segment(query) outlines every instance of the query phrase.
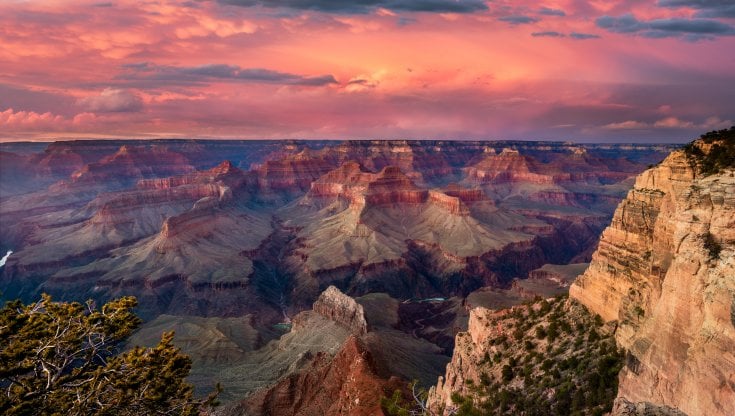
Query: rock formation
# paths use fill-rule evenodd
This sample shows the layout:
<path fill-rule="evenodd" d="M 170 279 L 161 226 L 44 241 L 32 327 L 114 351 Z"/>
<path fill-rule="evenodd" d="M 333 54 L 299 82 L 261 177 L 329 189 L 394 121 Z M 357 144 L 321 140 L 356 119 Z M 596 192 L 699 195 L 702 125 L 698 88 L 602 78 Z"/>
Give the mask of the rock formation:
<path fill-rule="evenodd" d="M 621 398 L 617 398 L 614 403 L 613 409 L 611 415 L 618 416 L 687 416 L 684 413 L 674 408 L 667 406 L 661 406 L 646 402 L 633 403 Z"/>
<path fill-rule="evenodd" d="M 471 167 L 467 168 L 467 175 L 469 179 L 482 183 L 525 182 L 537 184 L 549 184 L 553 183 L 553 177 L 536 172 L 538 169 L 532 159 L 526 156 L 521 155 L 519 151 L 505 147 L 500 154 L 491 153 L 480 162 Z"/>
<path fill-rule="evenodd" d="M 394 377 L 389 377 L 384 374 L 385 363 L 376 362 L 368 339 L 378 335 L 369 333 L 362 306 L 334 287 L 330 287 L 319 296 L 311 311 L 304 311 L 294 317 L 291 331 L 275 341 L 245 357 L 226 371 L 225 386 L 229 387 L 228 396 L 242 392 L 241 401 L 225 406 L 215 413 L 220 416 L 263 415 L 382 415 L 380 398 L 391 394 L 393 390 L 405 387 L 405 383 Z M 243 380 L 242 371 L 247 371 L 248 378 Z"/>
<path fill-rule="evenodd" d="M 722 148 L 735 146 L 735 136 L 712 141 L 698 140 L 684 150 L 675 151 L 660 164 L 640 174 L 627 197 L 618 207 L 611 224 L 604 232 L 589 268 L 571 287 L 570 296 L 578 300 L 607 321 L 617 321 L 616 341 L 628 352 L 625 366 L 620 375 L 619 399 L 633 403 L 643 402 L 674 408 L 688 415 L 731 415 L 735 406 L 735 187 L 733 159 L 715 174 L 705 174 L 704 170 Z"/>
<path fill-rule="evenodd" d="M 517 293 L 521 296 L 528 299 L 532 299 L 538 296 L 545 298 L 567 294 L 571 285 L 578 276 L 586 270 L 588 263 L 575 263 L 577 264 L 558 265 L 547 264 L 538 269 L 532 270 L 525 279 L 514 279 L 510 290 Z"/>
<path fill-rule="evenodd" d="M 345 295 L 334 286 L 330 286 L 325 290 L 313 304 L 313 310 L 325 317 L 343 325 L 350 329 L 350 331 L 358 335 L 364 335 L 368 330 L 368 325 L 364 314 L 363 307 L 352 298 Z"/>
<path fill-rule="evenodd" d="M 243 404 L 243 415 L 319 415 L 370 416 L 383 414 L 380 399 L 391 394 L 394 389 L 404 387 L 397 379 L 383 380 L 377 375 L 372 355 L 360 339 L 353 335 L 349 337 L 335 356 L 320 351 L 303 370 L 289 375 L 272 387 L 255 394 Z"/>
<path fill-rule="evenodd" d="M 195 170 L 184 155 L 170 150 L 164 147 L 157 147 L 123 145 L 114 154 L 104 157 L 98 162 L 88 164 L 71 174 L 68 186 L 73 187 L 78 187 L 94 185 L 103 185 L 108 187 L 112 185 L 125 186 L 131 181 L 146 178 L 176 175 L 191 172 Z"/>

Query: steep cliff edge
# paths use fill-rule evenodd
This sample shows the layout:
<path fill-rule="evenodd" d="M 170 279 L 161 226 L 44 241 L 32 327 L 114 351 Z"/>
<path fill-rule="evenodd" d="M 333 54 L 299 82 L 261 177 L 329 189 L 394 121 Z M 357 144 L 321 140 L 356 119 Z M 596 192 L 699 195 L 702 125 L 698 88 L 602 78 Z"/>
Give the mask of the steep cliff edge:
<path fill-rule="evenodd" d="M 604 232 L 589 268 L 571 287 L 569 294 L 608 321 L 617 321 L 616 342 L 627 352 L 626 365 L 620 373 L 619 401 L 640 402 L 675 408 L 689 415 L 730 415 L 735 407 L 735 168 L 735 129 L 705 135 L 684 149 L 675 151 L 659 165 L 639 175 L 634 188 L 617 208 L 611 224 Z"/>
<path fill-rule="evenodd" d="M 453 358 L 446 368 L 446 373 L 428 393 L 427 406 L 431 415 L 471 414 L 518 415 L 600 415 L 611 410 L 617 387 L 617 375 L 622 365 L 622 352 L 616 349 L 610 326 L 603 326 L 602 320 L 592 315 L 579 303 L 560 297 L 526 304 L 498 311 L 481 307 L 471 309 L 467 332 L 457 334 Z"/>

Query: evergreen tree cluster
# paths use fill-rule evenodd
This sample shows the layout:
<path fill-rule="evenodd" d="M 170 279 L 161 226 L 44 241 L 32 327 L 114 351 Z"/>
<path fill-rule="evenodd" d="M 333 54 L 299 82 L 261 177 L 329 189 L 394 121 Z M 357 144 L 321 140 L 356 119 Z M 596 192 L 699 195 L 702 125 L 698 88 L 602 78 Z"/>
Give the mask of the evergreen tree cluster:
<path fill-rule="evenodd" d="M 452 398 L 457 405 L 456 414 L 469 416 L 480 415 L 602 415 L 610 411 L 617 392 L 618 381 L 617 376 L 623 364 L 623 353 L 617 348 L 611 333 L 605 328 L 599 315 L 592 315 L 582 306 L 560 297 L 550 301 L 539 299 L 523 308 L 515 308 L 507 318 L 500 318 L 502 326 L 513 328 L 512 340 L 508 339 L 493 342 L 497 351 L 490 361 L 486 357 L 480 368 L 486 368 L 479 380 L 472 383 L 470 395 L 455 394 Z M 490 321 L 489 326 L 497 325 L 498 321 Z"/>
<path fill-rule="evenodd" d="M 712 145 L 706 153 L 697 142 L 691 142 L 684 147 L 684 151 L 691 163 L 697 166 L 698 172 L 705 176 L 716 174 L 727 168 L 735 168 L 735 126 L 728 129 L 713 131 L 701 135 L 700 139 L 703 144 Z"/>
<path fill-rule="evenodd" d="M 487 351 L 475 364 L 480 375 L 478 380 L 464 380 L 469 394 L 452 394 L 453 408 L 445 410 L 450 414 L 461 416 L 506 415 L 544 416 L 549 415 L 602 415 L 611 411 L 618 387 L 618 374 L 623 365 L 624 352 L 617 348 L 610 328 L 606 327 L 599 315 L 592 315 L 581 305 L 562 296 L 551 300 L 537 299 L 522 306 L 513 308 L 506 314 L 491 319 L 485 324 L 489 329 L 501 326 L 507 334 L 488 340 Z M 391 398 L 384 401 L 384 408 L 390 415 L 433 415 L 432 409 L 426 409 L 425 402 L 402 397 L 398 390 Z"/>
<path fill-rule="evenodd" d="M 185 381 L 191 367 L 191 360 L 172 344 L 173 333 L 164 333 L 159 344 L 153 348 L 136 348 L 120 354 L 117 347 L 141 322 L 131 310 L 137 303 L 136 298 L 126 297 L 112 301 L 97 309 L 91 301 L 84 304 L 73 302 L 54 302 L 47 294 L 38 302 L 26 306 L 19 301 L 8 302 L 0 311 L 0 414 L 7 415 L 198 415 L 202 409 L 214 404 L 215 394 L 204 400 L 194 399 L 192 386 Z"/>

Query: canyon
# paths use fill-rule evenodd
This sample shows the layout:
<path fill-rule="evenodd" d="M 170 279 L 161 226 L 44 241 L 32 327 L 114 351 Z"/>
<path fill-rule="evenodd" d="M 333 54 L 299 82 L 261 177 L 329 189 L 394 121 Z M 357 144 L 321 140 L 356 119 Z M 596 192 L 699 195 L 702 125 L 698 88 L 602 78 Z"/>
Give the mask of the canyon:
<path fill-rule="evenodd" d="M 485 289 L 466 298 L 472 303 L 467 330 L 457 333 L 453 355 L 444 373 L 429 391 L 425 402 L 430 414 L 609 414 L 613 416 L 635 416 L 730 415 L 735 407 L 735 223 L 735 128 L 707 133 L 638 175 L 632 188 L 617 207 L 610 224 L 604 231 L 589 264 L 546 265 L 529 273 L 528 279 L 516 280 L 506 294 L 526 299 L 523 306 L 504 304 L 491 308 L 482 307 L 476 299 L 498 299 L 497 290 Z"/>
<path fill-rule="evenodd" d="M 381 411 L 380 398 L 398 390 L 407 395 L 411 379 L 426 387 L 432 386 L 456 351 L 454 337 L 472 325 L 472 307 L 501 309 L 532 299 L 562 295 L 590 261 L 600 235 L 641 171 L 664 158 L 674 147 L 666 145 L 585 145 L 555 142 L 347 141 L 281 141 L 129 140 L 0 145 L 0 252 L 11 252 L 0 272 L 3 299 L 33 300 L 45 292 L 61 300 L 106 300 L 125 295 L 136 295 L 144 325 L 130 343 L 149 345 L 163 328 L 176 329 L 178 344 L 195 359 L 191 379 L 202 394 L 219 381 L 224 386 L 222 414 L 372 414 Z M 324 390 L 308 390 L 315 380 L 325 380 Z M 243 381 L 242 373 L 259 375 Z"/>

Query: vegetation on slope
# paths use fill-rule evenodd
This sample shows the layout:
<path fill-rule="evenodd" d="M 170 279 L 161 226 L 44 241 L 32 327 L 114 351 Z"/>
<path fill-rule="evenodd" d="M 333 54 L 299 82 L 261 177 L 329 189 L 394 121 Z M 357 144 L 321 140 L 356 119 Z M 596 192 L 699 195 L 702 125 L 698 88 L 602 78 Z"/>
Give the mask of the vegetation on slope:
<path fill-rule="evenodd" d="M 480 375 L 479 380 L 464 380 L 471 393 L 464 395 L 455 392 L 452 398 L 455 404 L 454 409 L 446 409 L 449 414 L 466 415 L 601 415 L 610 411 L 617 392 L 618 374 L 623 364 L 623 352 L 617 349 L 612 333 L 603 323 L 599 315 L 593 316 L 582 306 L 575 302 L 567 301 L 565 296 L 546 301 L 541 299 L 496 315 L 487 321 L 486 327 L 503 327 L 506 334 L 489 340 L 490 345 L 483 359 L 475 364 Z M 393 415 L 429 414 L 419 397 L 418 405 L 407 405 L 411 400 L 401 401 L 400 393 L 396 393 L 392 398 L 384 400 L 384 410 Z M 459 337 L 470 337 L 466 332 Z"/>
<path fill-rule="evenodd" d="M 493 340 L 496 353 L 491 356 L 489 352 L 480 366 L 485 369 L 479 380 L 472 380 L 474 393 L 469 396 L 454 395 L 453 400 L 458 406 L 457 415 L 503 414 L 546 415 L 600 415 L 611 410 L 613 400 L 617 392 L 617 376 L 622 366 L 623 353 L 617 349 L 612 334 L 605 330 L 601 317 L 590 315 L 584 307 L 575 303 L 567 303 L 562 297 L 551 301 L 541 300 L 529 304 L 524 308 L 514 308 L 509 315 L 489 321 L 488 325 L 504 325 L 512 335 Z"/>
<path fill-rule="evenodd" d="M 684 148 L 685 153 L 690 161 L 697 167 L 699 173 L 705 176 L 716 174 L 727 168 L 735 168 L 735 125 L 730 128 L 717 131 L 711 131 L 700 136 L 701 144 L 694 142 L 687 144 Z M 703 150 L 704 145 L 710 145 L 708 151 Z"/>
<path fill-rule="evenodd" d="M 198 415 L 201 409 L 214 403 L 215 394 L 203 401 L 193 398 L 193 387 L 185 381 L 191 367 L 191 360 L 172 345 L 173 333 L 165 333 L 155 348 L 135 348 L 123 354 L 116 354 L 118 346 L 141 322 L 132 312 L 137 303 L 136 298 L 126 297 L 106 303 L 99 311 L 90 301 L 85 304 L 76 303 L 54 302 L 47 294 L 38 302 L 25 306 L 19 301 L 8 302 L 0 311 L 0 387 L 3 393 L 0 397 L 0 414 L 9 415 Z"/>

